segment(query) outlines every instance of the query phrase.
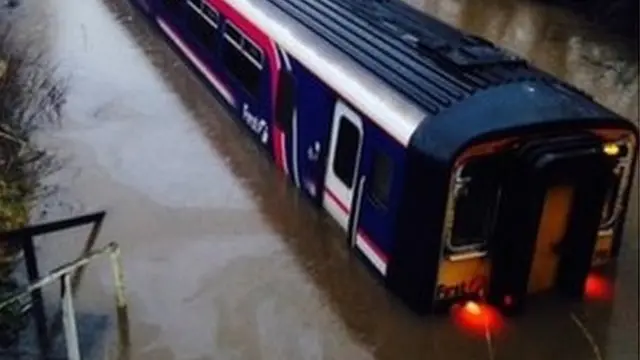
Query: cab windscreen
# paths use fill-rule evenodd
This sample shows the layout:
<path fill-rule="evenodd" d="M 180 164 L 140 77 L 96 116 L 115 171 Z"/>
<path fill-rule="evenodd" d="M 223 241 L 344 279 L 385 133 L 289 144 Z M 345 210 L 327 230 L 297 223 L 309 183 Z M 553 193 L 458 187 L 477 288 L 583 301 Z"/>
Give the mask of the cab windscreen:
<path fill-rule="evenodd" d="M 453 252 L 479 250 L 485 246 L 492 233 L 496 218 L 500 194 L 500 163 L 496 156 L 472 158 L 460 167 L 456 173 L 454 192 L 454 217 L 449 247 Z"/>
<path fill-rule="evenodd" d="M 615 143 L 604 144 L 603 148 L 604 152 L 608 155 L 616 158 L 616 163 L 609 189 L 608 189 L 602 215 L 600 230 L 613 230 L 617 223 L 621 217 L 622 209 L 625 198 L 625 193 L 628 189 L 632 169 L 631 165 L 633 152 L 631 149 L 633 145 L 631 138 L 627 138 Z"/>

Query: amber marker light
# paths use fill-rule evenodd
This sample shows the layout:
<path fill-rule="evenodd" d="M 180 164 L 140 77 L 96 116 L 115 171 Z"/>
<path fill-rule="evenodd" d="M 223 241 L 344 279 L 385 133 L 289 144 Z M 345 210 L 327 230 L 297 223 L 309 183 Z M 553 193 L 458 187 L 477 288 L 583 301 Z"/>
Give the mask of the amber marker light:
<path fill-rule="evenodd" d="M 620 147 L 618 144 L 612 143 L 608 143 L 603 145 L 603 152 L 607 155 L 611 156 L 615 156 L 619 154 L 620 152 Z"/>

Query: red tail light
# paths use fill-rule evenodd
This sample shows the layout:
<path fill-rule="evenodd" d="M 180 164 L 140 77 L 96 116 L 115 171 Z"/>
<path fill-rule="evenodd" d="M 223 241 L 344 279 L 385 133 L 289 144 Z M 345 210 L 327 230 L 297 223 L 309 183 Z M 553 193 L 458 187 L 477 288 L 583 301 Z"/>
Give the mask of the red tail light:
<path fill-rule="evenodd" d="M 502 317 L 498 310 L 486 304 L 469 301 L 462 305 L 455 305 L 452 309 L 452 315 L 454 323 L 463 330 L 474 335 L 485 336 L 487 332 L 495 333 L 502 329 L 503 323 Z"/>
<path fill-rule="evenodd" d="M 613 295 L 613 287 L 610 282 L 607 278 L 600 274 L 592 273 L 587 276 L 584 289 L 585 298 L 592 300 L 598 300 L 603 301 L 610 300 Z"/>

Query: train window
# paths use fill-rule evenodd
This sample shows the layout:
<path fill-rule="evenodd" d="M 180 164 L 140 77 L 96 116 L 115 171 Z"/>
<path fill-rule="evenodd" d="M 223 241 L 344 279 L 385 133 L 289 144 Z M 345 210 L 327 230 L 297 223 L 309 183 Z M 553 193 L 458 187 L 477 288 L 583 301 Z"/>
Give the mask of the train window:
<path fill-rule="evenodd" d="M 205 4 L 202 9 L 205 17 L 209 23 L 213 26 L 217 28 L 219 20 L 219 13 L 208 4 Z"/>
<path fill-rule="evenodd" d="M 182 0 L 163 0 L 164 5 L 166 9 L 170 10 L 173 12 L 177 12 L 179 9 L 182 2 Z"/>
<path fill-rule="evenodd" d="M 605 230 L 611 228 L 615 223 L 619 214 L 620 202 L 622 194 L 626 188 L 626 181 L 625 181 L 628 170 L 625 166 L 618 165 L 614 171 L 605 199 L 605 202 L 600 226 L 601 230 Z"/>
<path fill-rule="evenodd" d="M 360 145 L 360 135 L 359 130 L 353 123 L 343 116 L 339 120 L 340 122 L 337 143 L 335 153 L 335 160 L 333 163 L 333 170 L 337 177 L 350 189 L 353 185 L 357 157 L 357 153 Z"/>
<path fill-rule="evenodd" d="M 216 11 L 201 1 L 197 0 L 188 0 L 187 2 L 190 8 L 187 19 L 190 30 L 197 38 L 202 45 L 212 46 L 214 41 L 218 24 L 218 15 Z"/>
<path fill-rule="evenodd" d="M 382 206 L 386 206 L 389 199 L 393 174 L 393 163 L 391 157 L 387 154 L 381 151 L 377 151 L 374 155 L 371 179 L 371 185 L 370 196 L 374 203 Z"/>
<path fill-rule="evenodd" d="M 501 162 L 492 156 L 469 161 L 465 166 L 458 181 L 459 189 L 455 197 L 455 209 L 452 236 L 449 244 L 452 250 L 456 251 L 469 250 L 474 250 L 485 245 L 493 230 L 500 192 L 500 187 L 498 171 Z"/>
<path fill-rule="evenodd" d="M 615 210 L 619 193 L 621 178 L 620 173 L 615 174 L 615 179 L 612 183 L 608 190 L 606 195 L 604 208 L 602 216 L 601 226 L 605 228 L 613 223 L 613 219 L 615 214 Z"/>
<path fill-rule="evenodd" d="M 199 11 L 202 5 L 202 0 L 187 0 L 187 4 L 193 9 Z M 177 2 L 178 1 L 173 0 L 164 0 L 167 1 Z"/>
<path fill-rule="evenodd" d="M 262 67 L 262 51 L 248 39 L 234 26 L 227 22 L 225 28 L 225 37 L 227 43 L 223 50 L 223 61 L 228 71 L 252 96 L 257 97 L 260 89 L 260 82 Z"/>
<path fill-rule="evenodd" d="M 635 146 L 632 138 L 626 138 L 617 142 L 617 164 L 614 169 L 606 196 L 600 227 L 601 230 L 609 230 L 613 228 L 617 222 L 622 221 L 619 215 L 622 215 L 624 194 L 628 191 L 632 171 L 631 164 L 633 153 L 631 149 Z"/>
<path fill-rule="evenodd" d="M 243 50 L 245 51 L 248 56 L 256 66 L 261 67 L 262 65 L 262 51 L 252 43 L 248 41 L 245 39 L 243 46 Z"/>
<path fill-rule="evenodd" d="M 231 24 L 232 23 L 227 22 L 225 28 L 225 37 L 226 39 L 239 47 L 241 47 L 242 43 L 242 40 L 243 36 L 242 35 L 236 27 Z"/>

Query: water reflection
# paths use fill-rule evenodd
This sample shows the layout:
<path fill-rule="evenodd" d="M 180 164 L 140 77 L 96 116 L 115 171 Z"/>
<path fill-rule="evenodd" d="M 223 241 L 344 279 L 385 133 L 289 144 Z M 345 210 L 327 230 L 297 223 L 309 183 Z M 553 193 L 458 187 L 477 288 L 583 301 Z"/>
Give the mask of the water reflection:
<path fill-rule="evenodd" d="M 600 33 L 563 8 L 550 7 L 528 1 L 514 0 L 471 1 L 467 0 L 416 0 L 409 3 L 441 19 L 454 26 L 487 38 L 521 55 L 543 70 L 547 71 L 591 94 L 601 103 L 629 119 L 638 121 L 638 58 L 632 47 L 620 38 Z"/>

